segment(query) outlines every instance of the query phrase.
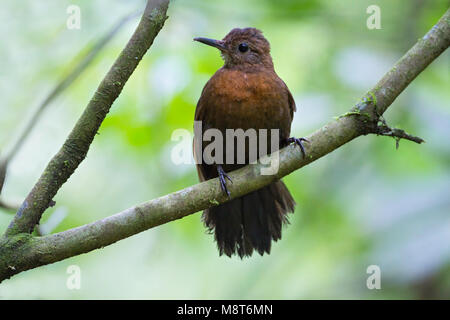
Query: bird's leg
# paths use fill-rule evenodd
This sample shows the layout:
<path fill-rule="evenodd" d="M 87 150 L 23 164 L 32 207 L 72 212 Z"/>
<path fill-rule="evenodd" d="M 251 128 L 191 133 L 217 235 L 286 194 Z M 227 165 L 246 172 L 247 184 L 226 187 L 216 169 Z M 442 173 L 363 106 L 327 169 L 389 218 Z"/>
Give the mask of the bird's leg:
<path fill-rule="evenodd" d="M 299 138 L 291 137 L 286 139 L 287 144 L 293 143 L 294 142 L 300 147 L 303 157 L 307 156 L 306 155 L 304 147 L 302 141 L 309 142 L 307 143 L 311 142 L 305 138 Z"/>
<path fill-rule="evenodd" d="M 233 183 L 231 179 L 223 169 L 221 165 L 217 165 L 217 170 L 219 178 L 221 189 L 226 193 L 228 197 L 230 197 L 230 193 L 228 190 L 226 186 L 226 179 L 227 179 L 232 183 Z"/>

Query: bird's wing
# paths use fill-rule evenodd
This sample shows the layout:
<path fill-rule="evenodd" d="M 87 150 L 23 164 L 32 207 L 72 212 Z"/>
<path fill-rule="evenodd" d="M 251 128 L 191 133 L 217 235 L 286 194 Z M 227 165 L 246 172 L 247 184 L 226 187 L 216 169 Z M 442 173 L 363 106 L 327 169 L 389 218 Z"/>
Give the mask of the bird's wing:
<path fill-rule="evenodd" d="M 286 89 L 288 94 L 288 99 L 290 110 L 291 117 L 293 120 L 293 114 L 296 110 L 296 106 L 295 101 L 290 91 L 286 85 Z"/>
<path fill-rule="evenodd" d="M 204 121 L 205 122 L 207 109 L 205 95 L 205 91 L 209 89 L 209 80 L 204 87 L 201 95 L 196 107 L 194 118 L 195 121 L 202 121 L 202 136 L 206 129 Z M 194 136 L 193 143 L 193 155 L 195 160 L 197 172 L 199 177 L 199 181 L 206 181 L 206 174 L 204 166 L 199 162 L 202 162 L 202 155 L 196 153 L 196 143 L 197 137 Z"/>

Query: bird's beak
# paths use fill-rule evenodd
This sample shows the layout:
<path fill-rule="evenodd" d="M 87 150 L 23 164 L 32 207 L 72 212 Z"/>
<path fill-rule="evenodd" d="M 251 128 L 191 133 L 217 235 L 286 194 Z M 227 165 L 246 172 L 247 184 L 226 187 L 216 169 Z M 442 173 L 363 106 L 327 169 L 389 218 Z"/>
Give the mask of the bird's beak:
<path fill-rule="evenodd" d="M 226 51 L 227 50 L 225 46 L 224 45 L 224 41 L 220 40 L 209 39 L 209 38 L 198 37 L 193 39 L 195 41 L 197 41 L 213 47 L 217 48 L 222 51 Z"/>

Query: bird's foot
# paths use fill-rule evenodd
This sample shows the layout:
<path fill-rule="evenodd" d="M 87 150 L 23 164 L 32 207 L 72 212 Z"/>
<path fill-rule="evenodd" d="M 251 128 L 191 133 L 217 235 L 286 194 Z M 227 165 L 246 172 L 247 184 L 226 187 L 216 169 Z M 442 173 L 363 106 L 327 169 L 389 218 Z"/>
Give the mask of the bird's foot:
<path fill-rule="evenodd" d="M 226 193 L 228 197 L 230 197 L 230 193 L 227 188 L 226 183 L 226 179 L 228 179 L 232 184 L 233 182 L 232 180 L 223 169 L 221 165 L 217 165 L 217 170 L 218 172 L 221 189 Z"/>
<path fill-rule="evenodd" d="M 306 155 L 306 153 L 302 142 L 309 142 L 307 143 L 311 142 L 305 138 L 298 138 L 293 137 L 286 139 L 286 140 L 288 144 L 295 142 L 300 148 L 303 156 L 304 158 Z"/>

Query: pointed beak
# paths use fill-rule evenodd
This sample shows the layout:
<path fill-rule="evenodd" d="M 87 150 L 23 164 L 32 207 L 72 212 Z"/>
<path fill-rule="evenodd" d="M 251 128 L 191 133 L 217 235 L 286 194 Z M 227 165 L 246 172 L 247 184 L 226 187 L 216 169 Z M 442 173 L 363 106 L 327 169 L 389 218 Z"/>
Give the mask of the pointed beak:
<path fill-rule="evenodd" d="M 197 37 L 192 40 L 197 41 L 210 46 L 217 48 L 222 51 L 227 51 L 226 47 L 224 46 L 224 42 L 221 40 L 217 40 L 206 38 L 201 37 Z"/>

